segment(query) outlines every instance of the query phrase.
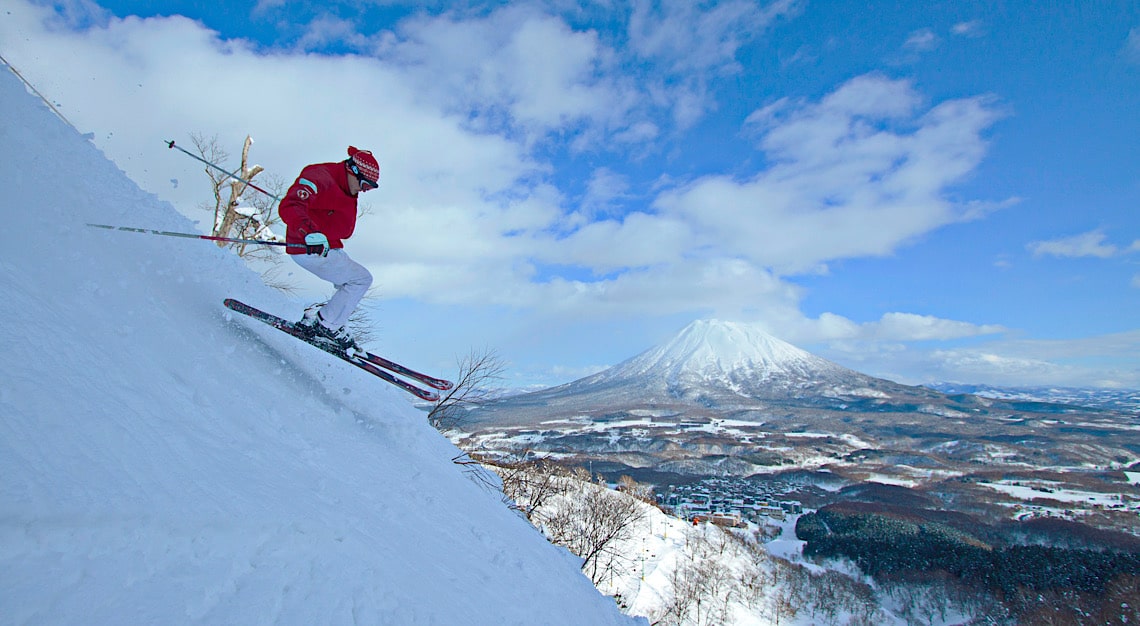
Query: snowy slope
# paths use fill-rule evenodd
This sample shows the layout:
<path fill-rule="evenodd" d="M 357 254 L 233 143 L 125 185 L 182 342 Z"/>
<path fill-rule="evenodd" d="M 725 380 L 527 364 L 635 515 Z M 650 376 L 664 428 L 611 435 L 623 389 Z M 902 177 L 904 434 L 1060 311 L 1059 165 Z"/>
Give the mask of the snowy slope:
<path fill-rule="evenodd" d="M 404 394 L 325 354 L 250 320 L 230 317 L 220 303 L 228 295 L 291 317 L 304 305 L 268 289 L 236 259 L 207 242 L 91 229 L 87 221 L 194 232 L 192 223 L 138 188 L 86 141 L 25 92 L 13 75 L 0 71 L 0 175 L 4 232 L 0 233 L 0 289 L 6 302 L 0 341 L 0 623 L 457 624 L 631 624 L 579 573 L 576 558 L 553 546 L 450 462 L 458 451 L 430 427 Z M 414 355 L 388 355 L 416 366 Z"/>

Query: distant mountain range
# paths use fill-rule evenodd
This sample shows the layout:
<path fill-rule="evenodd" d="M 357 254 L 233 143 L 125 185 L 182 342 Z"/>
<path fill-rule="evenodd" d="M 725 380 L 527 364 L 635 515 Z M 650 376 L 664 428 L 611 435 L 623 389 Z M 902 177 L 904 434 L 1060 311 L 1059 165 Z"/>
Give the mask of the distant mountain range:
<path fill-rule="evenodd" d="M 750 325 L 714 320 L 699 320 L 688 325 L 671 340 L 601 372 L 560 386 L 509 397 L 472 414 L 473 421 L 505 421 L 518 424 L 535 419 L 608 409 L 660 407 L 681 411 L 736 413 L 783 407 L 844 410 L 860 407 L 881 411 L 896 403 L 911 408 L 944 401 L 945 394 L 923 387 L 907 386 L 854 371 L 803 350 Z"/>
<path fill-rule="evenodd" d="M 996 399 L 1043 402 L 1102 409 L 1107 409 L 1140 413 L 1140 390 L 1126 389 L 1063 387 L 1002 387 L 980 384 L 937 383 L 925 386 L 940 392 L 950 394 L 969 394 Z"/>
<path fill-rule="evenodd" d="M 742 476 L 777 471 L 820 468 L 869 476 L 872 472 L 907 481 L 923 476 L 970 473 L 1001 467 L 1113 467 L 1134 462 L 1140 449 L 1135 414 L 1121 411 L 1119 406 L 1087 407 L 1071 402 L 1056 403 L 1038 395 L 981 395 L 981 389 L 946 388 L 942 390 L 904 385 L 851 370 L 788 344 L 750 325 L 704 319 L 690 324 L 671 340 L 601 372 L 557 387 L 508 397 L 468 412 L 454 438 L 466 447 L 488 450 L 532 450 L 615 472 L 654 474 L 665 482 L 679 476 Z"/>
<path fill-rule="evenodd" d="M 630 402 L 657 404 L 695 404 L 703 407 L 728 409 L 761 404 L 828 406 L 842 409 L 903 403 L 946 402 L 961 404 L 967 396 L 1015 402 L 1022 406 L 1033 403 L 1140 412 L 1140 390 L 1045 387 L 1003 387 L 947 383 L 911 387 L 851 370 L 778 339 L 753 325 L 714 320 L 701 320 L 691 323 L 670 340 L 599 373 L 566 384 L 529 393 L 512 394 L 503 406 L 547 406 L 552 407 L 616 405 Z"/>

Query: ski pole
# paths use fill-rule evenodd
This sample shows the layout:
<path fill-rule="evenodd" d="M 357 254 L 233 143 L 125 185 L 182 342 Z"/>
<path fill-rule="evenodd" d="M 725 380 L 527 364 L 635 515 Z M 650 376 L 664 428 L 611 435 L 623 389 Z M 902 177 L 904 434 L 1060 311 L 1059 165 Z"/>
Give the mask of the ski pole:
<path fill-rule="evenodd" d="M 304 243 L 290 243 L 267 240 L 245 239 L 186 233 L 163 231 L 139 228 L 88 223 L 87 226 L 106 229 L 176 237 L 190 238 L 222 242 L 252 244 L 289 247 L 290 248 L 307 248 Z"/>
<path fill-rule="evenodd" d="M 177 145 L 174 140 L 162 141 L 169 148 L 178 150 L 189 156 L 226 175 L 227 177 L 232 178 L 254 189 L 279 202 L 281 198 L 272 193 L 233 173 L 229 172 L 221 167 Z"/>

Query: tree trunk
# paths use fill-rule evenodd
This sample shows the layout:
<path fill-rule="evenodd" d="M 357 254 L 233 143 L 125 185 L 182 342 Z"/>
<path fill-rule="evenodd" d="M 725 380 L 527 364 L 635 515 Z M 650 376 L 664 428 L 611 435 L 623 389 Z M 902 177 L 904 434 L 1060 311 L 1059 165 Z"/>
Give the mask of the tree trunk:
<path fill-rule="evenodd" d="M 252 181 L 253 177 L 264 170 L 260 165 L 256 165 L 252 168 L 248 168 L 248 153 L 253 140 L 248 134 L 243 146 L 239 176 L 247 182 L 243 182 L 236 180 L 230 180 L 230 198 L 225 210 L 224 216 L 219 226 L 213 234 L 222 237 L 230 237 L 236 223 L 240 220 L 246 218 L 237 212 L 241 197 L 248 187 L 248 181 Z M 227 242 L 218 242 L 219 247 L 224 247 Z"/>

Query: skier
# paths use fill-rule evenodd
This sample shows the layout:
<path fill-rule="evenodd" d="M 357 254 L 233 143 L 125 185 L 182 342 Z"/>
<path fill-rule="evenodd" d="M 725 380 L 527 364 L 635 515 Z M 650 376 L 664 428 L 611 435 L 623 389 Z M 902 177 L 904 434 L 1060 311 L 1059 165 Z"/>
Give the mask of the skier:
<path fill-rule="evenodd" d="M 371 152 L 348 146 L 348 159 L 339 162 L 311 164 L 304 168 L 279 205 L 278 213 L 287 226 L 286 241 L 290 243 L 304 243 L 306 248 L 292 247 L 286 249 L 298 265 L 322 279 L 332 283 L 337 288 L 326 304 L 308 306 L 299 324 L 310 336 L 327 340 L 349 353 L 361 354 L 365 353 L 347 329 L 346 322 L 371 285 L 373 278 L 366 268 L 350 258 L 343 248 L 343 241 L 352 235 L 356 224 L 358 194 L 378 187 L 379 165 Z"/>

